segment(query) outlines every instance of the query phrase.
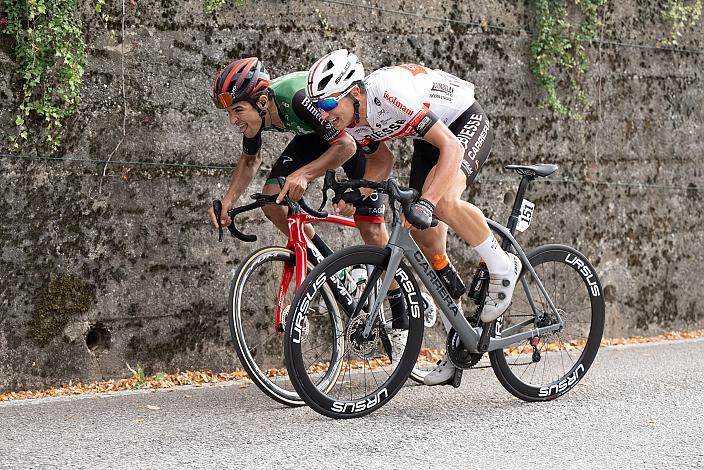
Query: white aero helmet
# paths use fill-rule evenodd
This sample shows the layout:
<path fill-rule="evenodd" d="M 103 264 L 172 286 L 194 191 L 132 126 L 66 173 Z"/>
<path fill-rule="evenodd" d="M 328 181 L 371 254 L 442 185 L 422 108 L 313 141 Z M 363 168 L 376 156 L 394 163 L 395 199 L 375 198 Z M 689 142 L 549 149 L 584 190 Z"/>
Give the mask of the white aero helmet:
<path fill-rule="evenodd" d="M 314 99 L 318 99 L 326 97 L 334 93 L 342 92 L 346 90 L 355 82 L 364 79 L 364 69 L 362 65 L 355 54 L 349 52 L 345 49 L 340 49 L 332 52 L 319 59 L 309 70 L 307 80 L 306 92 L 309 98 Z"/>

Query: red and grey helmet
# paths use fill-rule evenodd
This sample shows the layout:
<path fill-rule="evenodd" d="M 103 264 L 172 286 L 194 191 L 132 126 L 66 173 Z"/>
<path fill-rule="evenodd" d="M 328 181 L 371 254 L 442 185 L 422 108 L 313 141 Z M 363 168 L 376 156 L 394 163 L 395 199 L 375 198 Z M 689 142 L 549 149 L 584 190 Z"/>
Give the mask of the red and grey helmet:
<path fill-rule="evenodd" d="M 212 99 L 214 103 L 219 109 L 223 109 L 227 108 L 236 102 L 253 98 L 257 93 L 262 91 L 268 87 L 270 78 L 264 67 L 262 62 L 256 57 L 249 57 L 233 62 L 219 72 L 214 83 Z"/>

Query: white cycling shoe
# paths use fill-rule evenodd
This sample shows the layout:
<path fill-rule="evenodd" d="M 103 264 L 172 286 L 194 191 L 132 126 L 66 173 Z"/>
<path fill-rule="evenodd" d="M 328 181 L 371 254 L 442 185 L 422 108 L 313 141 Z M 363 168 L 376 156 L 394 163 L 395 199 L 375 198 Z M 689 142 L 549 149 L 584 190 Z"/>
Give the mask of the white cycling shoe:
<path fill-rule="evenodd" d="M 492 275 L 481 316 L 482 322 L 487 323 L 497 319 L 507 310 L 511 303 L 513 293 L 517 280 L 522 268 L 522 264 L 519 258 L 515 255 L 511 253 L 507 253 L 511 260 L 514 269 L 509 273 L 505 275 L 497 276 Z"/>
<path fill-rule="evenodd" d="M 391 365 L 393 371 L 397 367 L 405 349 L 408 335 L 408 330 L 396 329 L 389 329 L 387 332 L 388 338 L 391 344 Z"/>
<path fill-rule="evenodd" d="M 446 354 L 437 364 L 435 368 L 424 377 L 423 381 L 425 385 L 433 386 L 436 385 L 444 385 L 449 383 L 454 379 L 456 368 L 452 362 L 448 358 Z"/>

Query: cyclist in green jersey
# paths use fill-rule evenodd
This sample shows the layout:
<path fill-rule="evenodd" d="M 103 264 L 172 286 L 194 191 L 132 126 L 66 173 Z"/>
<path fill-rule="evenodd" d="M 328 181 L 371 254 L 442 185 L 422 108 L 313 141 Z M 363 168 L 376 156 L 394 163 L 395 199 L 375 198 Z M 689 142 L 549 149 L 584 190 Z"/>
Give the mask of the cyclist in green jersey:
<path fill-rule="evenodd" d="M 217 107 L 227 111 L 230 123 L 243 135 L 242 153 L 233 173 L 228 190 L 222 199 L 223 207 L 221 221 L 225 226 L 231 222 L 226 210 L 232 208 L 249 185 L 262 162 L 260 151 L 263 131 L 286 132 L 295 133 L 294 137 L 274 164 L 262 190 L 264 194 L 280 194 L 280 200 L 287 195 L 294 201 L 302 197 L 310 181 L 324 174 L 326 170 L 342 166 L 349 178 L 361 178 L 365 168 L 365 159 L 362 151 L 346 131 L 340 131 L 320 117 L 319 111 L 308 99 L 304 90 L 307 72 L 295 72 L 271 80 L 261 61 L 252 56 L 232 63 L 220 71 L 215 80 L 212 99 Z M 365 243 L 383 246 L 388 236 L 383 222 L 384 206 L 379 197 L 374 200 L 367 199 L 355 212 L 355 220 Z M 262 208 L 265 214 L 284 234 L 288 234 L 286 206 L 268 205 Z M 311 240 L 317 236 L 309 223 L 305 232 Z M 213 225 L 217 227 L 215 212 L 210 207 L 209 216 Z M 283 189 L 279 186 L 277 177 L 286 177 Z"/>
<path fill-rule="evenodd" d="M 310 100 L 305 92 L 307 72 L 296 72 L 271 80 L 260 61 L 255 56 L 232 62 L 220 72 L 215 79 L 212 98 L 217 107 L 227 111 L 230 122 L 243 136 L 243 150 L 232 176 L 229 188 L 223 198 L 222 224 L 227 225 L 231 222 L 226 210 L 233 207 L 250 183 L 262 162 L 260 154 L 262 131 L 293 132 L 295 136 L 274 164 L 262 190 L 266 194 L 279 194 L 279 201 L 286 195 L 295 201 L 301 198 L 311 180 L 324 174 L 326 170 L 341 166 L 350 179 L 359 179 L 364 175 L 366 162 L 365 154 L 346 130 L 339 130 L 322 118 L 318 109 Z M 384 247 L 389 240 L 384 221 L 384 201 L 378 194 L 373 193 L 362 201 L 355 202 L 354 218 L 364 243 Z M 386 328 L 391 347 L 392 366 L 396 366 L 396 360 L 401 357 L 407 336 L 408 320 L 405 302 L 400 288 L 394 281 L 388 295 L 392 321 Z M 352 54 L 347 70 L 337 78 L 334 85 L 343 89 L 365 77 L 363 67 Z M 287 213 L 285 206 L 267 205 L 262 208 L 265 214 L 284 234 L 288 234 Z M 316 243 L 317 236 L 309 223 L 305 228 L 307 236 Z M 215 212 L 210 207 L 209 214 L 212 224 L 217 227 Z M 279 187 L 277 179 L 280 175 L 287 178 L 283 188 Z"/>

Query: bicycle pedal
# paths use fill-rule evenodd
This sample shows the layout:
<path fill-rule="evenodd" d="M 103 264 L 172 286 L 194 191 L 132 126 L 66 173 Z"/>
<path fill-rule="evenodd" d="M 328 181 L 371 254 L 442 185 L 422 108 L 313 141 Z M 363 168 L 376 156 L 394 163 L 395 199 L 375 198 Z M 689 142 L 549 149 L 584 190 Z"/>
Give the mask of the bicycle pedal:
<path fill-rule="evenodd" d="M 457 368 L 456 368 L 454 376 L 452 380 L 451 384 L 454 388 L 458 388 L 460 387 L 463 373 L 463 369 Z"/>

